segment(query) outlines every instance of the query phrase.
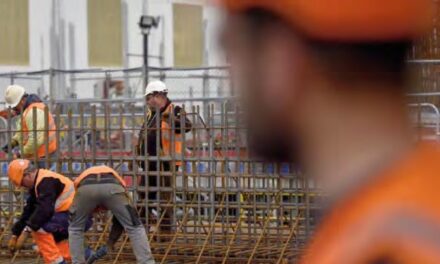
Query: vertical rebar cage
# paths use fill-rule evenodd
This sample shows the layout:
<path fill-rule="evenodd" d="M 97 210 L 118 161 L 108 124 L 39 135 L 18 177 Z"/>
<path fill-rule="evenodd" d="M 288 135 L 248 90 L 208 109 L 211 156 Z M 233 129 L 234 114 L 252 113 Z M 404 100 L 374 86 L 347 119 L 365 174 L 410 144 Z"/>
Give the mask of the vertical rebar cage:
<path fill-rule="evenodd" d="M 273 164 L 249 159 L 244 121 L 237 105 L 232 98 L 226 68 L 208 68 L 203 69 L 152 69 L 150 79 L 161 79 L 167 84 L 172 105 L 182 107 L 179 114 L 162 115 L 154 120 L 155 126 L 147 127 L 145 133 L 140 133 L 143 124 L 149 123 L 149 113 L 143 97 L 142 76 L 140 69 L 77 71 L 63 71 L 51 70 L 28 73 L 15 73 L 0 75 L 1 85 L 13 83 L 24 85 L 28 92 L 38 94 L 49 107 L 44 110 L 44 123 L 36 118 L 38 109 L 33 109 L 33 137 L 44 139 L 43 149 L 49 154 L 50 139 L 54 139 L 58 146 L 55 152 L 40 158 L 34 153 L 26 156 L 43 167 L 49 168 L 73 179 L 85 169 L 95 165 L 104 164 L 112 167 L 122 175 L 128 184 L 128 190 L 138 210 L 147 231 L 157 263 L 289 263 L 297 259 L 315 223 L 317 187 L 313 182 L 297 171 L 294 165 L 289 163 Z M 25 192 L 12 187 L 7 178 L 7 164 L 14 158 L 13 153 L 0 153 L 0 207 L 1 245 L 0 256 L 9 257 L 6 246 L 11 227 L 23 209 Z M 95 224 L 87 234 L 87 241 L 94 249 L 105 243 L 111 223 L 108 213 L 95 214 Z M 8 144 L 14 135 L 22 133 L 21 117 L 13 117 L 11 111 L 7 119 L 0 119 L 0 141 L 2 145 Z M 105 261 L 116 263 L 129 263 L 134 260 L 128 239 L 125 235 Z M 152 155 L 145 150 L 141 153 L 135 149 L 140 137 L 144 137 L 146 144 L 152 144 L 147 137 L 148 133 L 154 133 L 156 154 Z M 30 241 L 15 263 L 24 263 L 27 257 L 35 256 Z M 170 149 L 165 154 L 162 148 L 165 135 L 170 142 Z M 93 99 L 65 98 L 84 94 L 88 92 Z M 182 151 L 175 150 L 177 140 L 181 145 Z M 55 128 L 50 125 L 50 115 L 54 120 Z M 34 150 L 39 149 L 35 140 Z"/>

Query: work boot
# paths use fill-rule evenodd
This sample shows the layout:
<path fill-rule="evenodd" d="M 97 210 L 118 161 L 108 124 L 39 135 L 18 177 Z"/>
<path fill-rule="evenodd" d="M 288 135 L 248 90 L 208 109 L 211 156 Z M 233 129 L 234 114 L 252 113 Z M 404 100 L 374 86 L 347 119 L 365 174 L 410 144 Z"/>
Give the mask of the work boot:
<path fill-rule="evenodd" d="M 91 246 L 87 246 L 85 249 L 85 258 L 87 261 L 90 257 L 91 256 L 96 253 L 89 247 Z"/>

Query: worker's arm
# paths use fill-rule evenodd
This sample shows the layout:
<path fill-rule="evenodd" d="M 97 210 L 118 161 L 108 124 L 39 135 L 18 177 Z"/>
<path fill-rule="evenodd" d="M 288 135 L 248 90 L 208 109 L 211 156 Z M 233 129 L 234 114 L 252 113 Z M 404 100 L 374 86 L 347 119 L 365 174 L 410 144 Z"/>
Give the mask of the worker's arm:
<path fill-rule="evenodd" d="M 88 258 L 86 264 L 90 264 L 94 263 L 100 259 L 101 259 L 106 255 L 107 255 L 109 249 L 112 250 L 114 249 L 114 246 L 122 234 L 124 229 L 120 223 L 115 216 L 113 216 L 112 221 L 112 226 L 107 243 L 106 245 L 99 247 L 97 251 L 92 255 Z"/>
<path fill-rule="evenodd" d="M 146 131 L 145 132 L 146 123 L 143 123 L 143 124 L 140 131 L 139 131 L 137 144 L 135 150 L 135 154 L 138 156 L 144 156 L 145 152 L 144 154 L 145 148 L 144 150 L 145 144 L 144 140 L 145 135 L 144 135 Z M 143 169 L 145 166 L 144 162 L 137 162 L 138 166 Z M 134 166 L 130 162 L 131 166 L 130 170 L 132 170 Z"/>
<path fill-rule="evenodd" d="M 22 143 L 22 134 L 21 117 L 18 117 L 16 121 L 16 131 L 17 131 L 12 137 L 12 142 L 10 143 L 14 142 L 14 145 L 19 145 L 17 144 Z"/>
<path fill-rule="evenodd" d="M 187 133 L 191 130 L 192 126 L 192 124 L 190 120 L 186 117 L 186 114 L 184 110 L 179 106 L 175 106 L 174 111 L 174 122 L 175 132 L 176 134 L 180 134 L 182 131 L 182 130 L 186 133 Z M 181 116 L 183 115 L 184 117 L 183 124 Z"/>
<path fill-rule="evenodd" d="M 1 117 L 7 120 L 10 118 L 12 118 L 16 116 L 17 115 L 16 111 L 15 111 L 12 109 L 5 109 L 0 111 L 0 117 Z"/>
<path fill-rule="evenodd" d="M 8 119 L 9 114 L 9 110 L 7 109 L 3 109 L 5 110 L 1 110 L 0 113 L 0 117 L 5 118 L 3 119 Z M 13 116 L 12 113 L 13 113 L 11 110 L 11 116 Z"/>
<path fill-rule="evenodd" d="M 13 226 L 11 231 L 13 235 L 18 236 L 20 235 L 26 226 L 26 223 L 35 210 L 36 200 L 35 194 L 32 192 L 28 198 L 22 214 L 20 218 Z"/>
<path fill-rule="evenodd" d="M 139 155 L 144 155 L 143 150 L 143 146 L 146 144 L 144 143 L 145 137 L 145 129 L 146 125 L 144 122 L 138 135 L 138 141 L 136 147 L 136 154 Z"/>
<path fill-rule="evenodd" d="M 36 151 L 34 147 L 36 140 L 36 147 L 37 149 L 44 144 L 45 132 L 45 115 L 44 111 L 40 109 L 36 109 L 36 123 L 34 127 L 34 122 L 33 117 L 34 111 L 32 108 L 29 113 L 26 117 L 25 121 L 29 131 L 28 135 L 28 139 L 27 143 L 23 147 L 23 151 L 22 155 L 25 157 L 33 156 Z M 34 130 L 37 130 L 36 139 L 34 135 Z"/>
<path fill-rule="evenodd" d="M 107 245 L 111 251 L 112 250 L 114 246 L 121 236 L 124 230 L 123 226 L 121 224 L 117 219 L 114 215 L 112 218 L 112 225 L 108 240 Z"/>
<path fill-rule="evenodd" d="M 62 192 L 64 188 L 64 184 L 60 180 L 53 178 L 44 178 L 40 183 L 37 190 L 39 195 L 36 199 L 36 204 L 35 209 L 26 224 L 28 226 L 33 230 L 36 231 L 42 227 L 46 223 L 51 219 L 55 211 L 55 205 L 57 198 Z"/>

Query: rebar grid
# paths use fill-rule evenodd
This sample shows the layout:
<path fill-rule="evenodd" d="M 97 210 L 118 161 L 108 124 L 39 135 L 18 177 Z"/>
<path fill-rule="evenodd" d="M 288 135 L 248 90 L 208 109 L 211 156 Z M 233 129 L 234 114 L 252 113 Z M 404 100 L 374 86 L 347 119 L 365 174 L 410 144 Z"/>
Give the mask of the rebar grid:
<path fill-rule="evenodd" d="M 193 102 L 191 107 L 185 107 L 180 116 L 182 123 L 186 118 L 193 124 L 189 133 L 181 132 L 185 155 L 176 155 L 174 150 L 167 156 L 136 155 L 134 148 L 142 123 L 147 122 L 146 108 L 137 104 L 111 101 L 54 104 L 50 109 L 57 127 L 55 134 L 59 147 L 55 154 L 44 159 L 47 166 L 73 179 L 86 168 L 96 164 L 105 164 L 115 168 L 129 184 L 128 190 L 138 208 L 145 225 L 156 261 L 160 263 L 290 263 L 297 258 L 314 224 L 316 207 L 314 202 L 318 190 L 314 183 L 298 173 L 292 164 L 273 164 L 254 161 L 249 158 L 245 137 L 246 132 L 239 109 L 231 102 L 216 100 L 207 104 Z M 7 252 L 6 246 L 12 224 L 19 216 L 23 208 L 23 191 L 13 189 L 6 177 L 6 165 L 13 157 L 9 154 L 1 156 L 0 195 L 0 259 L 11 261 L 12 256 Z M 111 224 L 109 213 L 95 214 L 95 224 L 86 234 L 87 242 L 93 249 L 105 244 Z M 134 259 L 128 239 L 125 234 L 102 263 L 129 263 Z M 32 240 L 26 246 L 12 263 L 26 263 L 30 257 L 35 264 L 36 255 L 32 250 Z M 6 144 L 17 131 L 13 122 L 7 122 L 0 132 L 0 143 Z M 173 165 L 169 171 L 148 171 L 139 168 L 140 162 L 161 164 L 167 162 Z M 167 178 L 173 183 L 168 186 L 140 186 L 140 178 L 156 177 L 158 183 Z M 36 135 L 43 132 L 48 147 L 48 112 L 46 111 L 45 129 L 32 131 Z M 171 141 L 175 140 L 174 116 L 169 116 Z M 157 193 L 155 198 L 140 199 L 142 193 Z M 175 165 L 177 161 L 183 163 L 178 169 Z M 167 219 L 167 212 L 171 212 L 172 219 Z M 161 193 L 171 194 L 164 197 Z"/>

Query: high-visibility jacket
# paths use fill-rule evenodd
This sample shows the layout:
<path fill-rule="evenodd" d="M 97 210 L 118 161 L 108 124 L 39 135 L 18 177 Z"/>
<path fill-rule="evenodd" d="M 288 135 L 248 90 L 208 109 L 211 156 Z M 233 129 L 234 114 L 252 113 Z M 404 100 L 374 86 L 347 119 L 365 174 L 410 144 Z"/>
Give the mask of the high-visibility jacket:
<path fill-rule="evenodd" d="M 311 244 L 305 253 L 302 264 L 332 264 L 341 263 L 366 264 L 385 263 L 414 264 L 418 263 L 429 264 L 440 263 L 440 146 L 436 144 L 421 143 L 413 152 L 371 179 L 370 183 L 335 204 L 316 231 Z"/>
<path fill-rule="evenodd" d="M 182 156 L 182 135 L 174 132 L 169 122 L 171 118 L 162 118 L 161 123 L 161 133 L 162 149 L 163 155 L 167 156 L 172 154 L 173 152 L 176 157 Z M 162 114 L 164 116 L 170 116 L 174 115 L 174 108 L 172 104 L 169 105 Z M 176 165 L 180 165 L 180 162 L 176 162 Z M 172 144 L 174 140 L 174 149 Z"/>
<path fill-rule="evenodd" d="M 116 171 L 109 167 L 104 165 L 100 166 L 95 166 L 88 169 L 87 169 L 80 174 L 74 181 L 75 188 L 78 188 L 79 185 L 82 180 L 91 175 L 104 174 L 111 174 L 120 182 L 122 186 L 126 187 L 126 184 L 124 180 Z"/>
<path fill-rule="evenodd" d="M 64 183 L 64 188 L 60 195 L 57 198 L 55 204 L 55 212 L 60 212 L 67 211 L 70 207 L 73 201 L 75 194 L 75 190 L 73 182 L 68 178 L 60 174 L 50 171 L 51 170 L 40 169 L 38 175 L 35 185 L 35 192 L 37 199 L 39 195 L 38 191 L 38 187 L 41 181 L 46 178 L 54 178 L 59 180 L 63 185 Z"/>
<path fill-rule="evenodd" d="M 175 164 L 178 166 L 182 165 L 181 158 L 182 158 L 183 140 L 181 133 L 178 133 L 180 128 L 172 127 L 171 122 L 175 121 L 180 120 L 178 116 L 175 116 L 175 109 L 174 105 L 170 103 L 161 113 L 162 116 L 160 124 L 160 130 L 161 140 L 160 144 L 161 146 L 159 156 L 169 156 L 173 154 L 176 161 Z M 153 112 L 148 110 L 147 116 L 147 120 L 151 121 L 153 117 Z M 142 147 L 142 143 L 137 147 L 139 153 L 143 155 Z M 143 142 L 142 138 L 142 132 L 141 130 L 140 137 L 141 142 Z M 189 122 L 185 117 L 185 123 Z M 186 129 L 185 127 L 185 132 L 187 132 Z M 148 127 L 144 129 L 149 129 Z"/>
<path fill-rule="evenodd" d="M 23 146 L 27 146 L 30 134 L 35 133 L 32 131 L 37 129 L 37 134 L 41 135 L 46 133 L 46 131 L 38 131 L 39 130 L 45 130 L 44 124 L 33 124 L 33 119 L 32 114 L 34 110 L 32 109 L 37 108 L 37 111 L 41 111 L 44 113 L 45 109 L 47 106 L 43 103 L 32 103 L 25 109 L 22 115 L 21 122 L 21 127 L 23 134 Z M 48 118 L 48 144 L 48 153 L 46 153 L 46 142 L 42 142 L 42 144 L 38 144 L 37 140 L 37 150 L 36 150 L 38 158 L 45 157 L 52 153 L 56 151 L 57 147 L 56 136 L 56 127 L 54 119 L 51 113 L 49 111 Z M 29 128 L 27 123 L 32 124 L 37 127 Z M 32 148 L 34 146 L 29 146 Z"/>

